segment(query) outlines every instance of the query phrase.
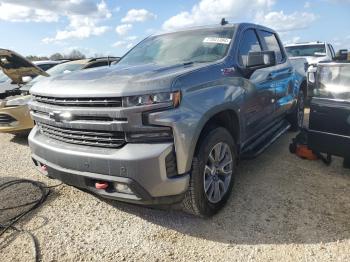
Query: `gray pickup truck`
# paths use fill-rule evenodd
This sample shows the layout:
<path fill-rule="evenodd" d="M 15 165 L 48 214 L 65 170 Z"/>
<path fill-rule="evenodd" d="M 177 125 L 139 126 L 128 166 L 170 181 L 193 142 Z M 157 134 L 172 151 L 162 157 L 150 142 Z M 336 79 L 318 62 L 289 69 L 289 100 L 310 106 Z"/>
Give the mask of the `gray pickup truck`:
<path fill-rule="evenodd" d="M 306 87 L 305 75 L 298 73 L 289 60 L 276 32 L 268 28 L 257 25 L 242 23 L 195 28 L 148 37 L 128 52 L 119 63 L 108 68 L 83 71 L 54 77 L 41 81 L 32 87 L 31 115 L 37 124 L 28 138 L 34 162 L 43 173 L 70 185 L 90 191 L 104 197 L 135 203 L 154 205 L 182 203 L 186 211 L 201 216 L 211 216 L 223 207 L 232 190 L 237 165 L 240 159 L 255 157 L 289 128 L 298 129 L 303 120 L 304 109 L 303 92 Z"/>

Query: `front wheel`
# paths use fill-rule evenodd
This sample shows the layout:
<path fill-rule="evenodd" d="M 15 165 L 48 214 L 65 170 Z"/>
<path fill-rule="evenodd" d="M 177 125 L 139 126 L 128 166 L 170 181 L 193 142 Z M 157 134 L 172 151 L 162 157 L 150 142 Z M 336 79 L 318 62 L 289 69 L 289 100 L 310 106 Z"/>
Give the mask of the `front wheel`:
<path fill-rule="evenodd" d="M 304 119 L 305 100 L 303 91 L 301 90 L 300 89 L 298 96 L 297 103 L 296 107 L 290 115 L 288 115 L 288 119 L 291 125 L 291 130 L 293 131 L 297 131 L 303 127 Z"/>
<path fill-rule="evenodd" d="M 219 211 L 224 206 L 228 199 L 232 190 L 234 179 L 236 163 L 236 149 L 234 141 L 231 135 L 225 128 L 217 127 L 208 132 L 208 133 L 199 143 L 198 149 L 192 164 L 192 170 L 188 192 L 186 194 L 183 204 L 185 211 L 203 217 L 208 217 L 213 215 Z"/>

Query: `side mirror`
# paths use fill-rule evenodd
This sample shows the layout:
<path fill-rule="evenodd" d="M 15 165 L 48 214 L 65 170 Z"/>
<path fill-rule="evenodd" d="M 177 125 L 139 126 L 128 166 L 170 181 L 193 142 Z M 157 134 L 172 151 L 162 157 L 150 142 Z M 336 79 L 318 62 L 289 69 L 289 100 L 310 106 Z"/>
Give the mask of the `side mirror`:
<path fill-rule="evenodd" d="M 247 66 L 245 67 L 250 68 L 260 68 L 272 66 L 276 65 L 276 53 L 273 51 L 263 51 L 261 52 L 249 52 L 248 57 Z"/>
<path fill-rule="evenodd" d="M 32 77 L 30 76 L 23 76 L 22 78 L 22 82 L 25 83 L 27 83 L 31 81 L 32 79 Z"/>

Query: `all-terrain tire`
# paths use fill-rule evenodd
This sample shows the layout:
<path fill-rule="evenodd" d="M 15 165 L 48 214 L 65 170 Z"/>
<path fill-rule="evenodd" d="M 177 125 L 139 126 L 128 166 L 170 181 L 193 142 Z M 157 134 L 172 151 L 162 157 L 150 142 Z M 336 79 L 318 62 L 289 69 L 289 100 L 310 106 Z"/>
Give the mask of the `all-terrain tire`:
<path fill-rule="evenodd" d="M 228 131 L 222 127 L 215 127 L 209 130 L 205 136 L 200 139 L 192 164 L 192 168 L 189 187 L 182 204 L 184 211 L 201 217 L 209 217 L 217 213 L 226 203 L 231 193 L 234 182 L 234 178 L 236 171 L 237 159 L 236 146 L 234 140 Z M 232 164 L 232 175 L 226 192 L 218 203 L 212 203 L 209 201 L 204 188 L 204 169 L 209 157 L 209 155 L 214 146 L 219 143 L 224 143 L 229 146 L 229 150 L 231 151 L 233 161 Z"/>

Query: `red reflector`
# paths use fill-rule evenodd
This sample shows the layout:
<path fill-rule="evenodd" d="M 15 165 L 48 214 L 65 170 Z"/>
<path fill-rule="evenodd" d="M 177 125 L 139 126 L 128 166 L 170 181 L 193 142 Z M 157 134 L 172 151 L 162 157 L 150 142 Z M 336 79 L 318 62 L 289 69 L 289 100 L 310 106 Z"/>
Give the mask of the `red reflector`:
<path fill-rule="evenodd" d="M 106 182 L 96 182 L 95 184 L 95 188 L 98 189 L 106 189 L 108 187 L 108 183 Z"/>

